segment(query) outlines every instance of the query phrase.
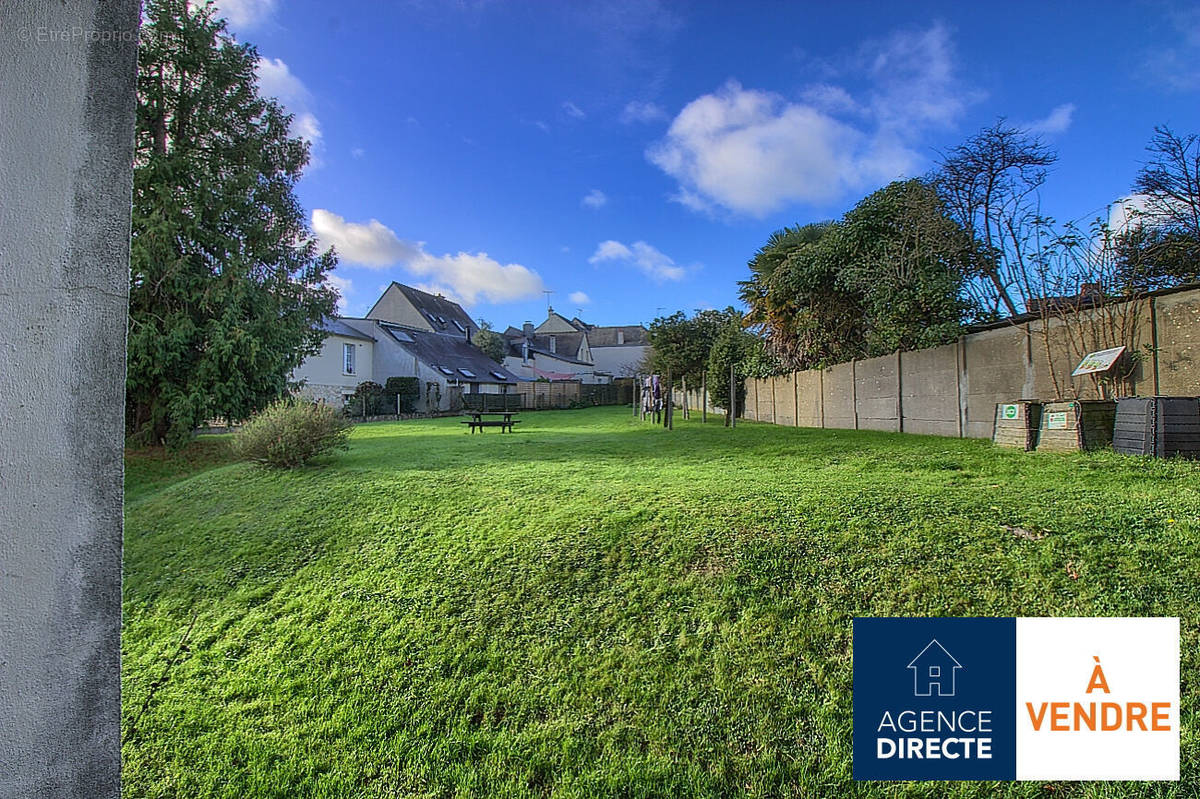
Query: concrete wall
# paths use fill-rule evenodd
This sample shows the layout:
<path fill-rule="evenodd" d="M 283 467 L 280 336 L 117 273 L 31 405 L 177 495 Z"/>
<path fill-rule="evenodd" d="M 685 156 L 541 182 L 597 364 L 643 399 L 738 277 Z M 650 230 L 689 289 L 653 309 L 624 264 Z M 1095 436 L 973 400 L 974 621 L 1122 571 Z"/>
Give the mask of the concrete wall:
<path fill-rule="evenodd" d="M 793 378 L 796 400 L 796 425 L 808 427 L 824 427 L 823 393 L 822 388 L 824 374 L 817 370 L 795 373 Z"/>
<path fill-rule="evenodd" d="M 124 377 L 138 8 L 136 0 L 29 0 L 0 6 L 0 228 L 0 344 L 6 356 L 0 375 L 0 412 L 5 431 L 0 440 L 0 478 L 4 487 L 0 521 L 0 698 L 0 796 L 117 799 L 120 792 L 120 657 Z"/>
<path fill-rule="evenodd" d="M 1154 299 L 1154 308 L 1157 350 L 1157 394 L 1179 396 L 1200 395 L 1200 291 L 1163 296 Z"/>
<path fill-rule="evenodd" d="M 929 349 L 900 353 L 900 377 L 903 432 L 949 436 L 960 436 L 959 411 L 958 344 L 952 344 Z"/>
<path fill-rule="evenodd" d="M 855 404 L 855 363 L 845 363 L 836 365 L 824 371 L 822 386 L 822 403 L 824 411 L 824 427 L 840 429 L 854 429 L 858 428 Z"/>
<path fill-rule="evenodd" d="M 897 354 L 869 359 L 857 362 L 854 375 L 859 429 L 865 429 L 898 432 L 900 428 L 900 418 L 898 400 L 899 382 L 899 363 Z"/>
<path fill-rule="evenodd" d="M 894 431 L 950 436 L 991 437 L 996 404 L 1021 399 L 1098 398 L 1098 383 L 1090 377 L 1069 377 L 1085 353 L 1113 346 L 1113 329 L 1140 355 L 1126 375 L 1107 388 L 1112 396 L 1200 395 L 1200 288 L 1163 292 L 1131 304 L 1115 304 L 1079 313 L 1069 325 L 1058 319 L 1050 320 L 1046 336 L 1040 320 L 969 333 L 953 344 L 837 365 L 823 371 L 814 370 L 747 382 L 745 418 L 786 425 Z"/>

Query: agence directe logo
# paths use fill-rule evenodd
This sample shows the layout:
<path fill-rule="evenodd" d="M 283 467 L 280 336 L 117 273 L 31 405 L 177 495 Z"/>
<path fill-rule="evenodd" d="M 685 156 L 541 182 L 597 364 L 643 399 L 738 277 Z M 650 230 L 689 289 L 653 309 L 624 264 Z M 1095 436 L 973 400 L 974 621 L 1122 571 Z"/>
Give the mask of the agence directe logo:
<path fill-rule="evenodd" d="M 855 618 L 854 623 L 854 775 L 860 780 L 1173 780 L 1179 777 L 1179 623 L 1173 618 Z"/>

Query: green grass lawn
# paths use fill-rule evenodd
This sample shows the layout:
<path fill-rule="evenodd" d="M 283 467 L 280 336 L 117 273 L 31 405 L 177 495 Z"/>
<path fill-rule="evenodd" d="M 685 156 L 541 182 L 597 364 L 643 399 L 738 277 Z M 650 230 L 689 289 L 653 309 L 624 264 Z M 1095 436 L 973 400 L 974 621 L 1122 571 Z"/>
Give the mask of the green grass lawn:
<path fill-rule="evenodd" d="M 517 434 L 465 435 L 457 419 L 360 425 L 350 450 L 311 467 L 284 473 L 229 462 L 220 438 L 181 458 L 134 453 L 128 457 L 123 649 L 124 781 L 128 797 L 663 796 L 1200 796 L 1197 631 L 1200 627 L 1200 465 L 1105 455 L 1028 454 L 996 449 L 984 441 L 740 424 L 736 430 L 678 419 L 673 433 L 632 419 L 626 408 L 526 413 Z M 1169 615 L 1182 617 L 1183 780 L 1179 783 L 854 783 L 851 778 L 851 618 L 856 615 Z M 1039 541 L 1017 538 L 1003 524 L 1046 533 Z"/>

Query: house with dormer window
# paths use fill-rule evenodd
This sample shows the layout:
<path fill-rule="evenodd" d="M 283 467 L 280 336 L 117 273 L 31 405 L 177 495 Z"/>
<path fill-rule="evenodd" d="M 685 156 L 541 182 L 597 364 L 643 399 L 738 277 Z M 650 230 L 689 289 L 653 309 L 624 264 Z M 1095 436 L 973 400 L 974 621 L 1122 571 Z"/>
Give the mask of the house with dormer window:
<path fill-rule="evenodd" d="M 609 383 L 615 377 L 635 376 L 650 348 L 646 329 L 640 325 L 620 326 L 597 326 L 586 323 L 577 317 L 568 319 L 549 308 L 546 320 L 536 327 L 527 321 L 520 330 L 511 326 L 502 333 L 508 344 L 508 354 L 504 362 L 509 371 L 526 379 L 579 380 L 585 383 Z"/>
<path fill-rule="evenodd" d="M 470 342 L 479 329 L 458 302 L 393 281 L 363 318 L 340 317 L 323 321 L 322 327 L 328 334 L 320 353 L 305 360 L 292 374 L 302 396 L 331 403 L 344 403 L 358 384 L 369 379 L 383 385 L 389 377 L 417 377 L 420 389 L 417 410 L 434 412 L 454 409 L 456 396 L 464 394 L 507 393 L 515 388 L 519 377 L 493 361 Z"/>

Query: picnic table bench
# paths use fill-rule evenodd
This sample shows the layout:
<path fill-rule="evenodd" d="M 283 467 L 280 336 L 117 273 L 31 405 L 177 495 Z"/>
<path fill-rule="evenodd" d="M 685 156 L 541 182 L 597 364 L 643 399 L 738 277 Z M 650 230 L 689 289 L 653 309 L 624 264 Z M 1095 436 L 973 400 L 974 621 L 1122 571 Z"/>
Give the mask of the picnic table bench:
<path fill-rule="evenodd" d="M 470 434 L 478 431 L 482 433 L 484 428 L 491 427 L 499 427 L 502 433 L 506 431 L 512 433 L 514 425 L 520 423 L 520 419 L 513 419 L 514 412 L 495 412 L 471 411 L 468 415 L 472 418 L 463 420 L 462 423 L 468 425 Z M 504 417 L 499 419 L 487 419 L 483 417 Z"/>

